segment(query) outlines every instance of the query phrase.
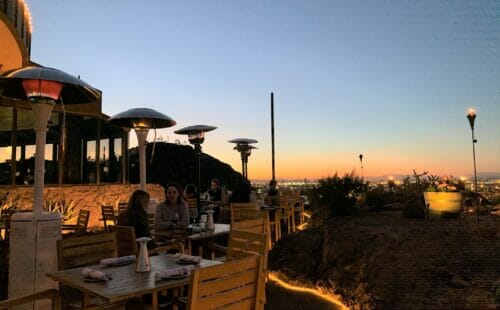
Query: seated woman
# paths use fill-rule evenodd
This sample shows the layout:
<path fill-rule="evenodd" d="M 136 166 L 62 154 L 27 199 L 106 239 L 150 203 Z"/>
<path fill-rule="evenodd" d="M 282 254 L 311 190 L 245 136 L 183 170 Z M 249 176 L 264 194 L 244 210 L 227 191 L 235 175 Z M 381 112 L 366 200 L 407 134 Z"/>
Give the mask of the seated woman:
<path fill-rule="evenodd" d="M 184 200 L 186 200 L 190 198 L 196 198 L 196 194 L 197 190 L 195 185 L 193 184 L 189 184 L 184 188 L 183 195 Z"/>
<path fill-rule="evenodd" d="M 230 203 L 240 203 L 253 202 L 257 202 L 257 199 L 254 192 L 252 190 L 250 183 L 247 181 L 241 181 L 236 185 L 231 194 L 228 201 Z"/>
<path fill-rule="evenodd" d="M 165 194 L 166 198 L 165 202 L 158 204 L 156 208 L 154 227 L 155 230 L 175 229 L 186 229 L 189 225 L 189 212 L 187 203 L 182 199 L 180 186 L 176 183 L 169 183 L 165 189 Z"/>
<path fill-rule="evenodd" d="M 141 190 L 134 191 L 129 200 L 126 210 L 119 214 L 117 221 L 118 225 L 125 226 L 130 226 L 134 227 L 136 236 L 137 238 L 142 237 L 151 237 L 148 222 L 148 217 L 147 213 L 145 209 L 146 208 L 150 198 L 150 196 L 145 190 Z"/>

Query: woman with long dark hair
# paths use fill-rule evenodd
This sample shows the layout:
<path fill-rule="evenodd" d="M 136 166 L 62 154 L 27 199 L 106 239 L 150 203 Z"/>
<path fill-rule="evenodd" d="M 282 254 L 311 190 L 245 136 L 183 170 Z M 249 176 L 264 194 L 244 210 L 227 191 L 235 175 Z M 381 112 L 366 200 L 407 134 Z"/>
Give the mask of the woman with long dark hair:
<path fill-rule="evenodd" d="M 140 189 L 134 191 L 129 200 L 126 210 L 119 214 L 117 222 L 118 222 L 118 225 L 125 226 L 130 226 L 134 227 L 136 237 L 151 237 L 148 221 L 148 216 L 146 211 L 147 205 L 150 199 L 150 195 L 145 191 Z"/>
<path fill-rule="evenodd" d="M 165 202 L 158 204 L 156 208 L 155 218 L 155 222 L 154 224 L 155 230 L 174 229 L 186 229 L 189 225 L 189 215 L 188 206 L 182 197 L 182 190 L 178 183 L 169 183 L 165 189 Z"/>

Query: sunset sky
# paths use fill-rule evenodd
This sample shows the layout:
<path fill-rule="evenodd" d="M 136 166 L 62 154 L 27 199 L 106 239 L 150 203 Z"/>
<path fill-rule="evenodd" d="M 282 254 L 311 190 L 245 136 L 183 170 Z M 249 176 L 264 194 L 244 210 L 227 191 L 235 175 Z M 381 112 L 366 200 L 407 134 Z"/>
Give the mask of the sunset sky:
<path fill-rule="evenodd" d="M 268 180 L 271 176 L 270 93 L 275 93 L 276 173 L 279 179 L 311 179 L 360 169 L 358 154 L 363 153 L 364 175 L 411 174 L 413 169 L 429 171 L 433 174 L 471 175 L 473 171 L 471 133 L 466 114 L 470 105 L 477 109 L 476 127 L 478 172 L 500 172 L 500 3 L 496 1 L 385 0 L 375 1 L 307 1 L 159 1 L 93 0 L 79 1 L 57 0 L 26 0 L 33 18 L 32 61 L 77 75 L 103 92 L 103 112 L 111 116 L 134 107 L 152 108 L 175 119 L 178 125 L 158 131 L 157 135 L 170 142 L 187 139 L 172 132 L 186 126 L 200 124 L 218 126 L 217 130 L 207 134 L 203 150 L 240 171 L 240 157 L 228 140 L 243 137 L 260 141 L 249 160 L 249 178 Z"/>

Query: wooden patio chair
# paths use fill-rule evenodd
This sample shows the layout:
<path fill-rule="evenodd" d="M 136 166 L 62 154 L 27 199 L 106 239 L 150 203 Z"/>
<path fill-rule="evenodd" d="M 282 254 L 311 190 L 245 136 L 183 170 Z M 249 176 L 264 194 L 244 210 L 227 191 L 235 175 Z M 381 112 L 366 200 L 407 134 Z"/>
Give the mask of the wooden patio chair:
<path fill-rule="evenodd" d="M 303 223 L 305 222 L 304 215 L 304 202 L 300 194 L 300 192 L 294 192 L 292 195 L 294 211 L 294 217 L 298 212 L 299 216 L 299 225 L 305 224 Z"/>
<path fill-rule="evenodd" d="M 285 197 L 280 197 L 279 201 L 280 215 L 280 221 L 283 221 L 284 223 L 287 227 L 288 234 L 290 234 L 295 231 L 295 227 L 294 208 L 293 204 L 291 203 L 291 199 L 287 196 Z"/>
<path fill-rule="evenodd" d="M 90 211 L 81 209 L 80 208 L 76 224 L 68 224 L 62 225 L 62 230 L 65 231 L 72 230 L 76 236 L 83 235 L 87 230 L 89 220 L 90 216 Z"/>
<path fill-rule="evenodd" d="M 104 224 L 104 230 L 107 231 L 109 230 L 108 226 L 108 222 L 109 222 L 113 223 L 110 225 L 116 225 L 117 219 L 115 215 L 113 206 L 107 205 L 103 205 L 101 206 L 101 210 L 102 218 L 99 220 L 102 220 Z"/>
<path fill-rule="evenodd" d="M 262 260 L 260 255 L 252 255 L 246 257 L 221 264 L 203 268 L 196 268 L 192 273 L 190 280 L 189 291 L 187 301 L 187 309 L 253 309 L 263 309 L 262 299 L 260 295 L 263 290 L 261 287 L 265 285 L 260 275 L 261 271 L 260 265 Z"/>
<path fill-rule="evenodd" d="M 109 230 L 116 233 L 117 246 L 117 250 L 118 256 L 134 255 L 138 256 L 139 251 L 136 239 L 135 231 L 134 227 L 130 226 L 110 225 Z"/>
<path fill-rule="evenodd" d="M 13 298 L 1 301 L 0 302 L 0 310 L 13 309 L 19 309 L 18 305 L 19 306 L 34 302 L 36 301 L 50 299 L 51 301 L 51 310 L 57 310 L 61 309 L 61 297 L 58 290 L 52 289 L 41 291 L 36 293 L 20 297 Z"/>
<path fill-rule="evenodd" d="M 113 257 L 117 257 L 117 244 L 115 232 L 107 232 L 94 235 L 81 236 L 67 239 L 57 240 L 58 270 L 62 270 L 98 264 L 101 259 Z M 110 306 L 105 300 L 94 296 L 91 298 L 87 295 L 81 296 L 80 292 L 70 289 L 61 284 L 60 289 L 65 297 L 63 301 L 65 309 L 70 308 L 85 308 L 95 306 L 103 307 Z"/>

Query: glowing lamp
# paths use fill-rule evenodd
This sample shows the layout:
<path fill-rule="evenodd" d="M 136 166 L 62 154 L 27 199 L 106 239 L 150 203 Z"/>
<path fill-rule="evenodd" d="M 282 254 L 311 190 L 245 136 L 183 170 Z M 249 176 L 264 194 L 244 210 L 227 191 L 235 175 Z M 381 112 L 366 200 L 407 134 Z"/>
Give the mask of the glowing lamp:
<path fill-rule="evenodd" d="M 146 189 L 146 139 L 150 128 L 164 128 L 174 126 L 177 122 L 165 115 L 152 109 L 146 108 L 133 108 L 118 114 L 109 119 L 108 122 L 112 125 L 118 126 L 123 128 L 132 129 L 135 131 L 138 139 L 139 154 L 140 188 L 144 190 Z"/>
<path fill-rule="evenodd" d="M 31 100 L 29 101 L 34 101 L 40 99 L 51 99 L 55 101 L 59 99 L 63 84 L 55 81 L 44 80 L 30 79 L 22 80 L 22 84 L 27 96 Z"/>

